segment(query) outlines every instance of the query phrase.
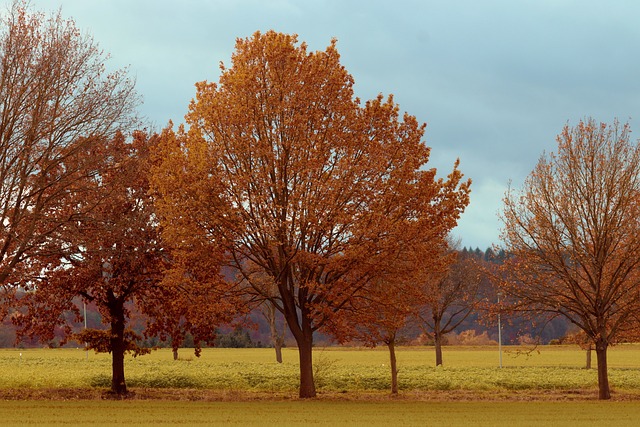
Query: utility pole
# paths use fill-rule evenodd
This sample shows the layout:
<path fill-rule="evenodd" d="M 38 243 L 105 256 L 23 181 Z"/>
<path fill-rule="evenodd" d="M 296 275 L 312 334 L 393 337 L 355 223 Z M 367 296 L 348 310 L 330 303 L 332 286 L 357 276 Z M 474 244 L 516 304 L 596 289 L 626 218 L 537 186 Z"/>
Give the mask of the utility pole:
<path fill-rule="evenodd" d="M 498 292 L 498 304 L 499 308 L 498 315 L 498 341 L 499 347 L 498 345 L 499 351 L 499 367 L 501 368 L 503 367 L 502 358 L 502 344 L 501 323 L 501 309 L 499 305 L 500 305 L 500 295 Z"/>
<path fill-rule="evenodd" d="M 87 317 L 86 306 L 86 302 L 84 301 L 83 300 L 84 318 L 84 328 L 86 331 L 87 327 Z M 86 347 L 86 358 L 88 361 L 88 357 L 89 351 L 87 345 Z"/>

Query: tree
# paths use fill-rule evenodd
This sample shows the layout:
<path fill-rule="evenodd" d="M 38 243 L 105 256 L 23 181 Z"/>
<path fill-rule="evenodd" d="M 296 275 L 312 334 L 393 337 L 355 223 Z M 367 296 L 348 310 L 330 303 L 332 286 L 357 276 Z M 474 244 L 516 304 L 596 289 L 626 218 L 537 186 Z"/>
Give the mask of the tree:
<path fill-rule="evenodd" d="M 429 298 L 423 287 L 424 276 L 443 274 L 451 260 L 451 256 L 447 252 L 448 242 L 440 235 L 433 236 L 431 229 L 424 228 L 424 236 L 414 236 L 412 250 L 396 261 L 393 269 L 389 269 L 369 286 L 366 293 L 353 296 L 337 316 L 342 329 L 337 335 L 344 340 L 360 340 L 367 346 L 375 347 L 380 344 L 386 345 L 389 351 L 391 379 L 391 394 L 398 394 L 398 370 L 395 348 L 402 339 L 403 330 L 410 325 L 415 325 L 416 321 Z"/>
<path fill-rule="evenodd" d="M 640 308 L 640 295 L 638 288 L 640 260 L 639 205 L 640 175 L 640 147 L 630 141 L 629 125 L 596 123 L 593 119 L 587 119 L 572 127 L 566 126 L 558 137 L 558 152 L 542 156 L 519 193 L 510 190 L 505 197 L 503 239 L 510 257 L 504 264 L 511 280 L 503 283 L 503 292 L 511 297 L 514 308 L 547 312 L 565 317 L 583 331 L 595 346 L 598 365 L 599 399 L 610 399 L 607 365 L 607 348 L 638 327 L 637 313 Z"/>
<path fill-rule="evenodd" d="M 283 362 L 282 353 L 282 349 L 284 345 L 284 328 L 280 329 L 278 327 L 278 313 L 274 304 L 267 300 L 260 307 L 260 311 L 266 320 L 269 326 L 271 341 L 274 347 L 277 364 Z"/>
<path fill-rule="evenodd" d="M 1 17 L 0 42 L 0 223 L 4 224 L 0 232 L 0 286 L 8 286 L 21 278 L 23 265 L 31 259 L 55 250 L 60 231 L 84 214 L 72 201 L 88 191 L 87 186 L 96 174 L 100 159 L 88 154 L 102 150 L 99 146 L 114 136 L 117 130 L 127 131 L 135 120 L 135 108 L 138 102 L 133 83 L 122 70 L 107 74 L 104 65 L 107 56 L 99 49 L 90 36 L 82 35 L 71 20 L 63 20 L 59 13 L 47 18 L 42 14 L 29 12 L 25 3 L 15 1 L 9 11 Z M 69 161 L 81 154 L 87 156 L 80 161 Z M 83 208 L 93 208 L 85 204 Z"/>
<path fill-rule="evenodd" d="M 567 334 L 562 340 L 562 344 L 566 343 L 577 344 L 581 349 L 585 350 L 586 356 L 585 369 L 591 369 L 592 363 L 591 365 L 592 357 L 593 344 L 589 337 L 581 330 L 575 333 Z"/>
<path fill-rule="evenodd" d="M 197 93 L 186 118 L 190 131 L 165 129 L 160 157 L 166 160 L 154 173 L 155 185 L 164 198 L 160 205 L 165 228 L 183 241 L 199 241 L 220 248 L 215 252 L 229 257 L 228 266 L 236 268 L 253 295 L 269 300 L 282 314 L 298 346 L 300 362 L 300 398 L 316 396 L 312 362 L 313 332 L 322 329 L 340 333 L 339 325 L 331 322 L 354 296 L 366 294 L 371 283 L 413 247 L 413 238 L 427 228 L 435 235 L 447 234 L 468 201 L 469 182 L 463 182 L 457 164 L 446 180 L 436 179 L 435 169 L 425 169 L 430 149 L 421 141 L 424 129 L 412 115 L 400 119 L 394 99 L 380 96 L 362 106 L 353 93 L 353 79 L 340 64 L 335 40 L 325 51 L 308 53 L 306 44 L 297 44 L 297 37 L 272 31 L 237 41 L 231 69 L 221 65 L 220 83 L 197 83 Z M 265 273 L 277 289 L 275 295 L 263 287 Z"/>
<path fill-rule="evenodd" d="M 134 341 L 135 335 L 126 329 L 128 313 L 127 303 L 134 301 L 140 306 L 159 304 L 157 288 L 161 278 L 163 260 L 165 256 L 153 218 L 152 204 L 144 171 L 148 169 L 148 141 L 145 134 L 136 133 L 132 143 L 127 143 L 123 135 L 114 138 L 103 153 L 104 164 L 99 175 L 94 180 L 95 190 L 76 200 L 74 205 L 85 211 L 84 205 L 90 205 L 91 209 L 60 235 L 65 241 L 65 252 L 54 251 L 47 257 L 40 257 L 33 262 L 33 271 L 43 273 L 23 279 L 22 286 L 29 292 L 19 301 L 28 311 L 15 318 L 23 334 L 36 335 L 45 340 L 50 339 L 54 327 L 59 324 L 66 325 L 67 335 L 72 333 L 64 315 L 67 310 L 77 311 L 73 300 L 77 296 L 96 305 L 109 327 L 109 332 L 89 330 L 75 337 L 98 351 L 109 351 L 112 355 L 112 392 L 119 395 L 127 394 L 124 372 L 124 356 L 127 351 L 140 352 Z"/>
<path fill-rule="evenodd" d="M 339 331 L 343 340 L 352 339 L 362 341 L 367 346 L 374 347 L 380 344 L 385 344 L 389 352 L 389 356 L 391 379 L 391 394 L 398 394 L 398 372 L 396 352 L 396 346 L 401 338 L 403 329 L 415 316 L 420 306 L 424 301 L 424 297 L 417 280 L 387 277 L 368 287 L 368 292 L 351 299 L 347 308 L 340 313 L 344 315 L 347 331 Z"/>
<path fill-rule="evenodd" d="M 39 257 L 32 270 L 42 274 L 22 279 L 22 285 L 28 291 L 20 301 L 26 311 L 14 318 L 22 327 L 22 333 L 49 340 L 56 325 L 65 325 L 67 335 L 86 344 L 97 351 L 109 351 L 112 356 L 112 392 L 119 396 L 128 394 L 124 370 L 124 353 L 144 354 L 149 351 L 139 347 L 135 342 L 140 338 L 127 328 L 133 306 L 148 318 L 146 336 L 158 334 L 174 337 L 176 324 L 182 320 L 180 331 L 191 333 L 198 344 L 202 340 L 212 342 L 215 336 L 215 327 L 228 312 L 219 308 L 225 304 L 215 304 L 203 278 L 209 271 L 191 280 L 185 279 L 165 278 L 164 272 L 172 261 L 172 255 L 162 241 L 147 177 L 150 166 L 150 148 L 158 136 L 148 137 L 144 132 L 135 132 L 130 143 L 121 134 L 106 145 L 107 149 L 103 154 L 104 164 L 94 182 L 95 190 L 74 202 L 78 205 L 90 204 L 94 207 L 63 232 L 65 252 L 54 251 L 47 257 Z M 96 305 L 108 327 L 107 331 L 87 330 L 73 335 L 65 311 L 75 312 L 78 321 L 80 314 L 74 303 L 76 296 Z M 97 200 L 86 198 L 91 193 Z"/>
<path fill-rule="evenodd" d="M 219 264 L 204 256 L 195 256 L 199 249 L 193 248 L 192 257 L 187 263 L 180 254 L 181 250 L 189 250 L 183 247 L 177 248 L 164 244 L 164 248 L 170 254 L 166 257 L 160 285 L 155 291 L 157 300 L 163 303 L 145 305 L 143 312 L 149 320 L 145 334 L 147 336 L 159 336 L 163 342 L 170 339 L 175 361 L 178 357 L 178 350 L 188 339 L 192 339 L 196 357 L 200 356 L 203 344 L 214 345 L 216 341 L 217 331 L 216 327 L 221 324 L 230 323 L 234 317 L 244 314 L 247 308 L 234 293 L 229 292 L 222 275 Z"/>
<path fill-rule="evenodd" d="M 432 268 L 425 271 L 422 278 L 423 305 L 417 312 L 420 327 L 424 334 L 434 341 L 436 360 L 436 366 L 443 364 L 442 348 L 444 336 L 453 331 L 467 319 L 478 308 L 480 301 L 480 294 L 479 289 L 481 281 L 478 267 L 470 253 L 464 254 L 456 249 L 458 245 L 449 240 L 447 245 L 448 255 L 448 261 L 444 269 L 439 271 Z"/>
<path fill-rule="evenodd" d="M 247 283 L 243 280 L 244 285 L 248 287 L 248 292 L 254 296 L 253 303 L 259 305 L 258 310 L 267 322 L 269 327 L 271 342 L 274 348 L 277 363 L 282 363 L 282 348 L 284 345 L 285 333 L 284 324 L 282 328 L 278 328 L 279 313 L 272 300 L 277 297 L 278 289 L 272 277 L 264 272 L 261 267 L 250 262 L 245 262 L 240 277 L 245 275 L 251 278 L 251 283 Z M 261 291 L 261 295 L 256 295 L 250 290 L 254 287 L 258 287 Z M 283 324 L 285 319 L 282 319 Z"/>

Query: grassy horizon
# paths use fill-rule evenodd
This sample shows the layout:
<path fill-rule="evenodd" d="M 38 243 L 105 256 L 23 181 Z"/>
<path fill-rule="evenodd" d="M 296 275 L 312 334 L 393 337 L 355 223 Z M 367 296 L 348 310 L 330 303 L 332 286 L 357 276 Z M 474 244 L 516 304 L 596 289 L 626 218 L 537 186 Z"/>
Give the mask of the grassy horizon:
<path fill-rule="evenodd" d="M 398 351 L 399 383 L 401 392 L 472 390 L 481 392 L 546 391 L 596 390 L 597 382 L 595 363 L 591 370 L 584 370 L 585 353 L 576 346 L 541 346 L 536 349 L 506 346 L 503 356 L 503 369 L 498 368 L 498 347 L 445 347 L 443 367 L 434 367 L 434 349 L 429 347 L 401 347 Z M 204 349 L 200 358 L 193 356 L 192 350 L 180 349 L 180 360 L 174 361 L 170 349 L 162 349 L 139 358 L 126 357 L 125 374 L 129 388 L 168 389 L 183 389 L 295 394 L 298 384 L 297 348 L 284 349 L 284 363 L 276 364 L 273 349 L 213 349 Z M 110 354 L 87 353 L 81 349 L 0 349 L 0 389 L 102 389 L 110 386 Z M 315 379 L 319 392 L 338 393 L 387 392 L 390 386 L 388 354 L 385 348 L 328 347 L 315 349 L 314 358 Z M 640 394 L 640 344 L 615 346 L 609 353 L 610 379 L 612 389 Z"/>

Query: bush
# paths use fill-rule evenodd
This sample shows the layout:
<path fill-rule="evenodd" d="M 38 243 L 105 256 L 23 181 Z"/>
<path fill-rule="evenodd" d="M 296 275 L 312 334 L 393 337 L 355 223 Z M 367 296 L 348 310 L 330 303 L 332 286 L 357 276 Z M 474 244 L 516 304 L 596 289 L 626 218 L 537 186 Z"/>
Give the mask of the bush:
<path fill-rule="evenodd" d="M 235 328 L 233 331 L 227 334 L 221 334 L 216 337 L 215 342 L 215 347 L 226 348 L 251 348 L 256 347 L 247 331 L 240 328 Z"/>

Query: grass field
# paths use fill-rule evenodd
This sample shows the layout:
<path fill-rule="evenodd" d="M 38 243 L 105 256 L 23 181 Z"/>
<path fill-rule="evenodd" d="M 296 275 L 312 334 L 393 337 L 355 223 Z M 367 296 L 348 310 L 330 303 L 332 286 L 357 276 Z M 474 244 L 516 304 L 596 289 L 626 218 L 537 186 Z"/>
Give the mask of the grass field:
<path fill-rule="evenodd" d="M 640 417 L 640 404 L 629 402 L 427 402 L 403 401 L 365 402 L 321 401 L 197 402 L 135 401 L 26 401 L 0 402 L 0 424 L 9 426 L 38 425 L 74 426 L 89 425 L 143 425 L 202 426 L 208 425 L 243 426 L 293 426 L 308 425 L 331 426 L 465 426 L 578 426 L 585 427 L 605 425 L 618 426 L 636 426 Z"/>
<path fill-rule="evenodd" d="M 450 391 L 461 390 L 506 392 L 521 390 L 545 391 L 596 390 L 597 378 L 595 369 L 583 370 L 585 353 L 574 346 L 544 346 L 529 354 L 522 354 L 519 348 L 508 348 L 503 355 L 503 369 L 498 368 L 498 353 L 496 347 L 446 347 L 444 354 L 445 367 L 434 367 L 433 349 L 426 347 L 401 348 L 398 352 L 400 390 L 405 392 L 422 391 Z M 285 348 L 283 365 L 275 363 L 272 349 L 205 349 L 199 359 L 187 350 L 181 350 L 180 360 L 174 361 L 170 350 L 165 349 L 137 358 L 126 358 L 125 367 L 128 386 L 133 388 L 190 389 L 295 394 L 298 383 L 297 350 Z M 0 349 L 0 390 L 77 388 L 100 389 L 110 386 L 110 356 L 76 349 Z M 390 385 L 387 350 L 383 349 L 333 348 L 315 350 L 316 382 L 320 393 L 386 392 Z M 610 380 L 613 389 L 640 393 L 640 345 L 621 345 L 611 349 L 609 354 Z"/>
<path fill-rule="evenodd" d="M 640 417 L 640 345 L 621 345 L 610 350 L 609 360 L 613 402 L 596 401 L 596 369 L 583 370 L 585 354 L 576 347 L 544 346 L 527 355 L 518 348 L 507 348 L 503 355 L 503 369 L 498 367 L 498 353 L 495 347 L 446 347 L 444 353 L 445 367 L 434 367 L 433 348 L 402 348 L 398 351 L 400 391 L 399 397 L 389 397 L 388 352 L 384 349 L 338 348 L 315 349 L 315 362 L 319 399 L 308 401 L 297 400 L 298 369 L 296 349 L 284 349 L 284 364 L 276 364 L 272 349 L 205 349 L 199 359 L 187 350 L 181 350 L 180 360 L 174 361 L 170 350 L 161 350 L 139 358 L 127 358 L 125 368 L 129 387 L 136 393 L 133 399 L 121 401 L 101 400 L 102 392 L 109 386 L 110 356 L 76 349 L 0 349 L 0 425 L 190 425 L 249 425 L 414 426 L 484 426 L 595 425 L 636 426 Z"/>

